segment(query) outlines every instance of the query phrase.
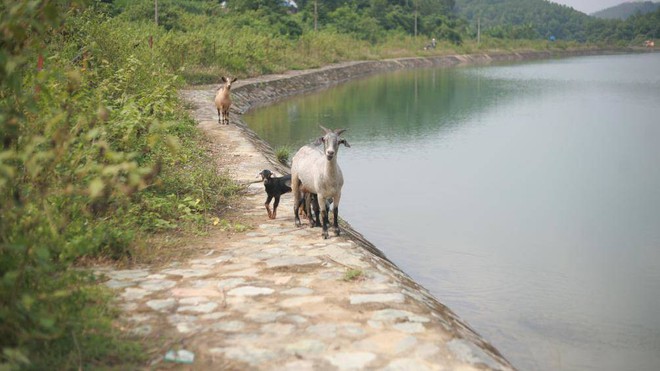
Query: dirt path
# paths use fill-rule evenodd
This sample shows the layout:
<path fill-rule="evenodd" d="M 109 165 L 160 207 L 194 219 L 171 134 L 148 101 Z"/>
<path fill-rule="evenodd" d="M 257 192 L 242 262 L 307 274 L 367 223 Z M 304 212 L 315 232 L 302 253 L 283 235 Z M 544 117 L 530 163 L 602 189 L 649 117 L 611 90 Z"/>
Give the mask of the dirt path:
<path fill-rule="evenodd" d="M 97 269 L 109 278 L 106 285 L 116 290 L 119 305 L 124 312 L 123 322 L 128 330 L 139 336 L 161 338 L 170 350 L 184 349 L 195 355 L 192 363 L 175 363 L 158 356 L 153 360 L 151 368 L 208 370 L 225 369 L 310 370 L 386 369 L 391 370 L 460 370 L 487 369 L 508 370 L 512 368 L 504 358 L 452 313 L 390 262 L 365 249 L 365 245 L 343 236 L 322 240 L 320 228 L 296 228 L 293 223 L 291 194 L 282 197 L 277 220 L 269 220 L 264 209 L 265 194 L 262 183 L 249 185 L 261 169 L 277 169 L 249 137 L 251 133 L 237 125 L 219 126 L 212 102 L 213 90 L 186 90 L 181 94 L 195 106 L 193 113 L 201 128 L 210 138 L 219 166 L 247 189 L 239 214 L 252 229 L 229 236 L 212 236 L 197 243 L 199 253 L 189 260 L 172 263 L 161 268 L 145 267 L 129 270 Z"/>

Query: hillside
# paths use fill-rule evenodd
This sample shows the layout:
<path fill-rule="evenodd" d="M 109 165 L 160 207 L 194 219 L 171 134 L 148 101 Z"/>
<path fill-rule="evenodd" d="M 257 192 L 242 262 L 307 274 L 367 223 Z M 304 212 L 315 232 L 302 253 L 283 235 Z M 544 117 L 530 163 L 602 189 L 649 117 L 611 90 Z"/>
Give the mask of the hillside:
<path fill-rule="evenodd" d="M 639 13 L 644 14 L 653 12 L 660 8 L 660 2 L 645 1 L 643 2 L 629 2 L 620 4 L 591 14 L 594 17 L 604 19 L 617 19 L 624 20 L 631 16 Z"/>
<path fill-rule="evenodd" d="M 524 38 L 546 38 L 554 35 L 557 39 L 575 40 L 582 41 L 586 39 L 585 26 L 592 19 L 585 14 L 569 7 L 544 0 L 497 0 L 486 2 L 478 0 L 455 0 L 455 9 L 458 15 L 467 19 L 471 27 L 476 27 L 477 18 L 480 18 L 482 32 L 495 37 Z"/>

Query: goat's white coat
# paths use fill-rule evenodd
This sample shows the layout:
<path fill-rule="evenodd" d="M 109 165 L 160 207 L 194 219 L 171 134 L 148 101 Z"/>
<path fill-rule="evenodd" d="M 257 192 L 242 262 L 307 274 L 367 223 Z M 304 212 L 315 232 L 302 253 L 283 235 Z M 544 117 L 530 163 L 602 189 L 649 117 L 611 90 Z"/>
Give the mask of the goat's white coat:
<path fill-rule="evenodd" d="M 333 203 L 334 225 L 336 236 L 340 233 L 337 223 L 338 206 L 341 198 L 341 192 L 344 182 L 343 175 L 337 161 L 339 143 L 349 147 L 348 142 L 338 137 L 344 130 L 333 131 L 321 127 L 327 134 L 321 139 L 324 144 L 322 151 L 320 147 L 304 146 L 292 157 L 292 191 L 294 195 L 294 205 L 298 204 L 303 192 L 317 194 L 319 206 L 321 210 L 323 230 L 323 237 L 328 238 L 327 226 L 329 222 L 326 207 L 331 202 Z M 296 207 L 294 206 L 295 223 L 300 225 Z"/>
<path fill-rule="evenodd" d="M 338 205 L 344 181 L 342 172 L 337 162 L 337 154 L 333 156 L 332 160 L 328 160 L 320 147 L 313 147 L 308 145 L 302 147 L 294 156 L 292 160 L 292 180 L 295 173 L 302 185 L 302 192 L 317 193 L 322 208 L 325 200 L 332 197 L 334 205 Z"/>

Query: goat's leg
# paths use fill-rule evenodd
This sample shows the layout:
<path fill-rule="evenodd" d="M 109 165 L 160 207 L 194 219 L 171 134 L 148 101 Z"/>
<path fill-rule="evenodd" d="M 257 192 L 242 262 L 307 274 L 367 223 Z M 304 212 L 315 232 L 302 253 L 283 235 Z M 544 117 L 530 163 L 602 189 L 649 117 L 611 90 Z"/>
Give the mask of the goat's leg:
<path fill-rule="evenodd" d="M 316 227 L 315 226 L 312 212 L 311 211 L 311 204 L 312 194 L 310 193 L 305 193 L 304 201 L 305 199 L 304 206 L 305 212 L 310 224 L 310 228 Z"/>
<path fill-rule="evenodd" d="M 336 237 L 340 235 L 340 229 L 338 225 L 338 206 L 335 206 L 333 209 L 333 225 Z"/>
<path fill-rule="evenodd" d="M 340 201 L 341 195 L 341 193 L 339 193 L 334 197 L 333 202 L 333 225 L 336 237 L 340 235 L 340 229 L 338 225 L 338 206 Z"/>
<path fill-rule="evenodd" d="M 323 230 L 322 235 L 324 239 L 329 239 L 328 228 L 329 221 L 328 216 L 329 207 L 328 200 L 324 197 L 322 196 L 317 194 L 317 196 L 321 199 L 324 204 L 324 206 L 321 211 L 321 216 L 323 221 L 322 224 L 322 228 Z"/>
<path fill-rule="evenodd" d="M 217 108 L 218 118 L 218 123 L 221 124 L 222 124 L 222 113 L 220 108 Z"/>
<path fill-rule="evenodd" d="M 225 125 L 229 125 L 229 113 L 228 109 L 223 109 L 223 120 Z"/>
<path fill-rule="evenodd" d="M 300 199 L 296 208 L 299 212 L 299 215 L 303 216 L 301 214 L 305 212 L 304 207 L 305 209 L 305 199 L 304 197 L 300 197 Z"/>
<path fill-rule="evenodd" d="M 301 218 L 305 218 L 309 219 L 309 211 L 307 210 L 308 206 L 308 200 L 306 192 L 303 197 L 301 199 L 299 207 L 299 211 Z"/>
<path fill-rule="evenodd" d="M 293 206 L 294 218 L 294 222 L 297 227 L 301 226 L 299 215 L 299 208 L 301 200 L 300 189 L 300 182 L 297 174 L 292 174 L 291 186 L 294 199 Z M 304 197 L 303 200 L 304 202 Z"/>
<path fill-rule="evenodd" d="M 304 214 L 304 216 L 308 219 L 310 218 L 310 214 L 309 210 L 310 204 L 309 202 L 311 193 L 305 192 L 303 197 L 304 199 L 304 201 L 301 206 L 302 207 L 301 212 L 301 216 L 303 212 Z"/>
<path fill-rule="evenodd" d="M 272 212 L 269 205 L 273 197 L 274 196 L 268 195 L 267 199 L 265 203 L 265 207 L 267 211 L 269 219 L 273 219 L 272 214 Z"/>
<path fill-rule="evenodd" d="M 315 220 L 313 225 L 316 227 L 321 227 L 320 219 L 319 216 L 320 212 L 320 208 L 317 195 L 313 193 L 310 197 L 311 205 L 313 208 L 314 213 L 315 217 Z"/>
<path fill-rule="evenodd" d="M 275 196 L 275 201 L 274 201 L 272 217 L 271 219 L 276 219 L 276 211 L 279 204 L 280 198 L 280 196 Z"/>

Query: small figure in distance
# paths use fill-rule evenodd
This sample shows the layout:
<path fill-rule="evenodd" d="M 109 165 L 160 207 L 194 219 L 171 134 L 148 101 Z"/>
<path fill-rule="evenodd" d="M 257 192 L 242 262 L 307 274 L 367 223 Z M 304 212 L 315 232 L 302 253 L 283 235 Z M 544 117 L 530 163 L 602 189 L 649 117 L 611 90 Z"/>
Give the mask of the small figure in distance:
<path fill-rule="evenodd" d="M 431 42 L 424 47 L 424 51 L 425 50 L 435 49 L 437 44 L 437 43 L 435 38 L 432 38 Z"/>
<path fill-rule="evenodd" d="M 232 103 L 230 95 L 231 84 L 237 80 L 237 78 L 230 79 L 226 77 L 222 76 L 221 79 L 222 83 L 223 83 L 217 92 L 214 101 L 217 109 L 218 115 L 218 123 L 228 125 L 229 123 L 229 110 Z"/>

